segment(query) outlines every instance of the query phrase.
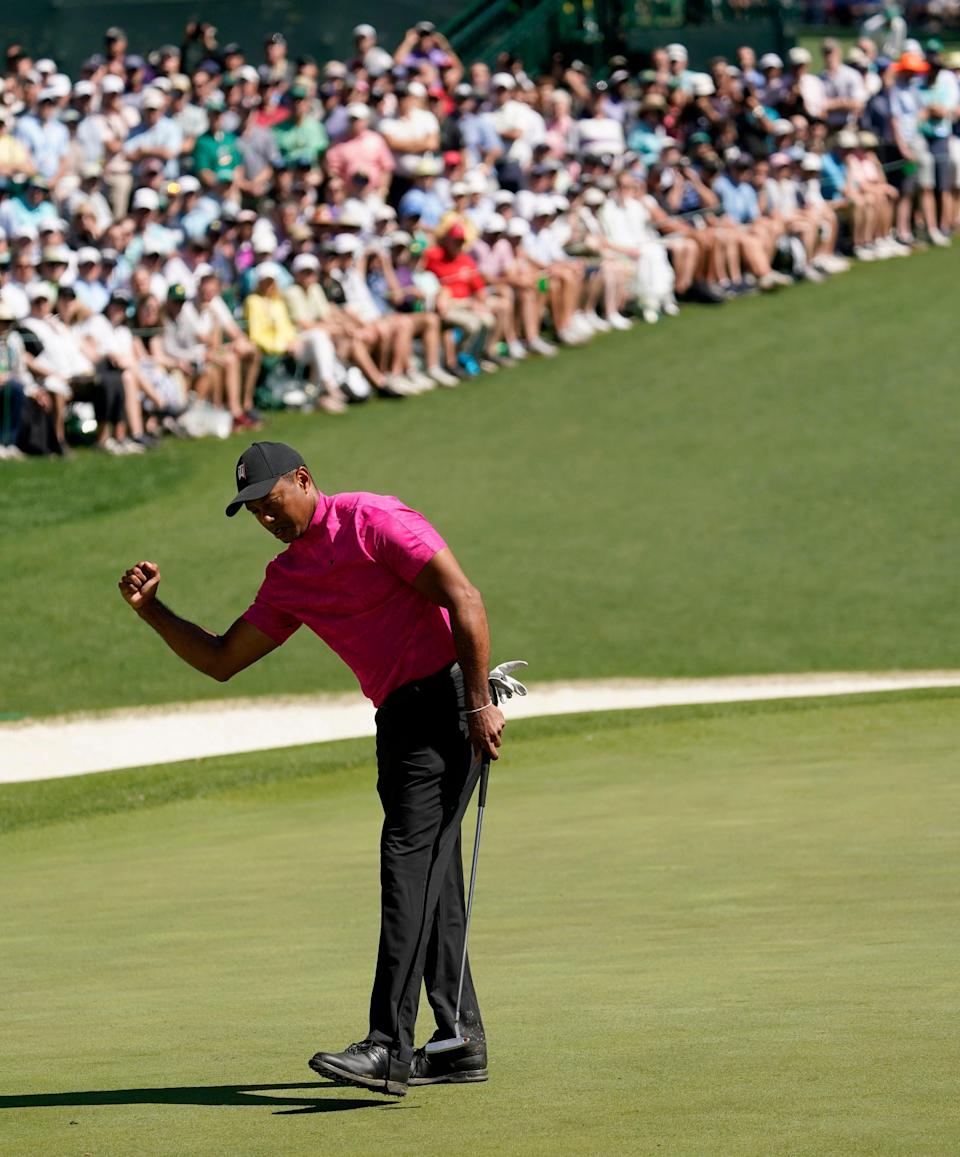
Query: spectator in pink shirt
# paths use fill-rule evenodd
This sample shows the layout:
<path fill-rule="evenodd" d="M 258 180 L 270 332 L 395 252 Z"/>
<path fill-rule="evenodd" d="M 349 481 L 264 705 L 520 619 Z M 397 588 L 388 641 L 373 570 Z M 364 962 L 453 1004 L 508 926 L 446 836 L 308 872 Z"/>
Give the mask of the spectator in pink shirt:
<path fill-rule="evenodd" d="M 330 148 L 326 156 L 326 166 L 331 175 L 340 177 L 348 183 L 356 172 L 365 172 L 370 179 L 370 187 L 385 198 L 388 191 L 395 166 L 393 154 L 383 137 L 369 126 L 371 111 L 367 105 L 356 103 L 348 106 L 349 132 L 346 139 Z"/>
<path fill-rule="evenodd" d="M 506 236 L 507 221 L 500 213 L 493 213 L 487 218 L 481 238 L 477 240 L 471 251 L 481 273 L 488 285 L 490 292 L 506 299 L 510 305 L 509 328 L 505 333 L 511 358 L 523 359 L 529 350 L 543 354 L 548 344 L 539 339 L 543 312 L 540 303 L 535 275 L 526 263 L 519 262 L 513 248 Z M 518 320 L 526 345 L 518 338 L 517 327 Z"/>

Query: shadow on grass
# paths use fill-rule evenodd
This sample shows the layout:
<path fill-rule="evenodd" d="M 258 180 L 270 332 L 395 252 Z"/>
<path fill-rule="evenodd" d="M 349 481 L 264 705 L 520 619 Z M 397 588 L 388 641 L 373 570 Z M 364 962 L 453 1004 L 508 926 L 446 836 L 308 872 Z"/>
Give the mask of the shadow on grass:
<path fill-rule="evenodd" d="M 378 1098 L 332 1098 L 259 1095 L 268 1091 L 323 1089 L 338 1090 L 342 1087 L 330 1082 L 297 1083 L 288 1084 L 253 1084 L 191 1087 L 171 1087 L 31 1094 L 0 1096 L 0 1109 L 137 1104 L 236 1106 L 289 1105 L 297 1107 L 280 1111 L 274 1115 L 323 1112 L 335 1112 L 374 1107 L 392 1107 L 391 1102 Z"/>

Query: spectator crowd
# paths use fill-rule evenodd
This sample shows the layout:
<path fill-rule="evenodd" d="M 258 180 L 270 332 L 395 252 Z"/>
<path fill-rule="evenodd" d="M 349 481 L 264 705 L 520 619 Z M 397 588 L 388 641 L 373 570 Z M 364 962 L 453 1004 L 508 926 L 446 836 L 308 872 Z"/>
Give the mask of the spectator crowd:
<path fill-rule="evenodd" d="M 169 436 L 226 435 L 259 427 L 264 407 L 292 406 L 334 414 L 372 397 L 403 398 L 586 342 L 599 333 L 671 316 L 685 299 L 714 304 L 844 272 L 851 263 L 907 256 L 918 244 L 949 245 L 960 211 L 960 56 L 905 38 L 891 57 L 867 34 L 847 52 L 827 38 L 820 72 L 805 47 L 757 56 L 748 46 L 697 71 L 679 42 L 656 49 L 640 72 L 615 57 L 601 79 L 579 62 L 556 59 L 543 75 L 528 75 L 519 59 L 466 66 L 434 25 L 423 21 L 388 48 L 369 24 L 359 24 L 345 60 L 320 62 L 294 52 L 280 33 L 256 48 L 220 41 L 210 25 L 188 25 L 183 43 L 137 55 L 117 27 L 74 76 L 12 44 L 0 84 L 0 458 L 69 453 L 81 440 L 111 454 L 140 454 Z"/>

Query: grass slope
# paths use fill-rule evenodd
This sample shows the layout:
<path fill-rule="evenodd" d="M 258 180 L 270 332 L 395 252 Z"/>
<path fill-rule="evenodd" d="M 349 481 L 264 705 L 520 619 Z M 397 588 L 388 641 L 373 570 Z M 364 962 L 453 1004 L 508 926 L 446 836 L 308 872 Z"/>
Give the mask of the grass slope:
<path fill-rule="evenodd" d="M 496 768 L 481 863 L 473 956 L 491 1042 L 492 1080 L 484 1087 L 419 1089 L 399 1103 L 315 1083 L 303 1062 L 317 1046 L 340 1047 L 362 1032 L 376 937 L 376 807 L 371 770 L 359 772 L 351 749 L 341 770 L 314 749 L 300 749 L 301 778 L 283 767 L 290 753 L 256 755 L 265 781 L 230 788 L 227 760 L 196 769 L 219 783 L 216 795 L 12 832 L 0 838 L 2 897 L 0 1112 L 5 1153 L 259 1155 L 364 1152 L 441 1155 L 464 1143 L 476 1154 L 913 1154 L 954 1154 L 960 1143 L 954 1084 L 960 1053 L 953 1025 L 960 916 L 954 878 L 960 816 L 955 754 L 960 702 L 952 696 L 609 715 L 516 724 L 503 767 Z"/>
<path fill-rule="evenodd" d="M 672 675 L 960 665 L 960 613 L 953 595 L 960 556 L 960 518 L 948 499 L 960 482 L 952 301 L 960 255 L 952 251 L 859 268 L 826 284 L 740 302 L 726 309 L 692 308 L 654 329 L 643 327 L 464 387 L 396 405 L 372 404 L 337 420 L 288 414 L 271 420 L 264 436 L 294 442 L 329 490 L 370 489 L 399 494 L 434 520 L 488 598 L 497 656 L 525 656 L 535 677 Z M 122 604 L 114 584 L 125 565 L 144 556 L 161 562 L 164 596 L 179 612 L 221 630 L 249 604 L 272 550 L 272 541 L 246 517 L 223 518 L 239 442 L 167 445 L 145 459 L 106 460 L 87 453 L 68 463 L 34 463 L 0 470 L 0 516 L 5 532 L 0 602 L 4 609 L 0 712 L 40 713 L 221 696 L 351 687 L 353 678 L 307 631 L 226 687 L 206 680 L 176 662 Z"/>

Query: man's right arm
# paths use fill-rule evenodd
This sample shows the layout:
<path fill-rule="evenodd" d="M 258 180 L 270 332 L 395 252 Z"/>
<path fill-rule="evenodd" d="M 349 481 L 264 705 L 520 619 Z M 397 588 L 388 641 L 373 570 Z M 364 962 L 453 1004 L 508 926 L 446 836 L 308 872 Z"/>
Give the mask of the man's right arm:
<path fill-rule="evenodd" d="M 155 630 L 174 653 L 197 670 L 220 682 L 224 682 L 275 649 L 279 644 L 242 617 L 236 620 L 224 635 L 218 635 L 179 617 L 156 597 L 161 575 L 156 563 L 142 561 L 126 571 L 118 584 L 122 595 L 139 617 Z"/>

